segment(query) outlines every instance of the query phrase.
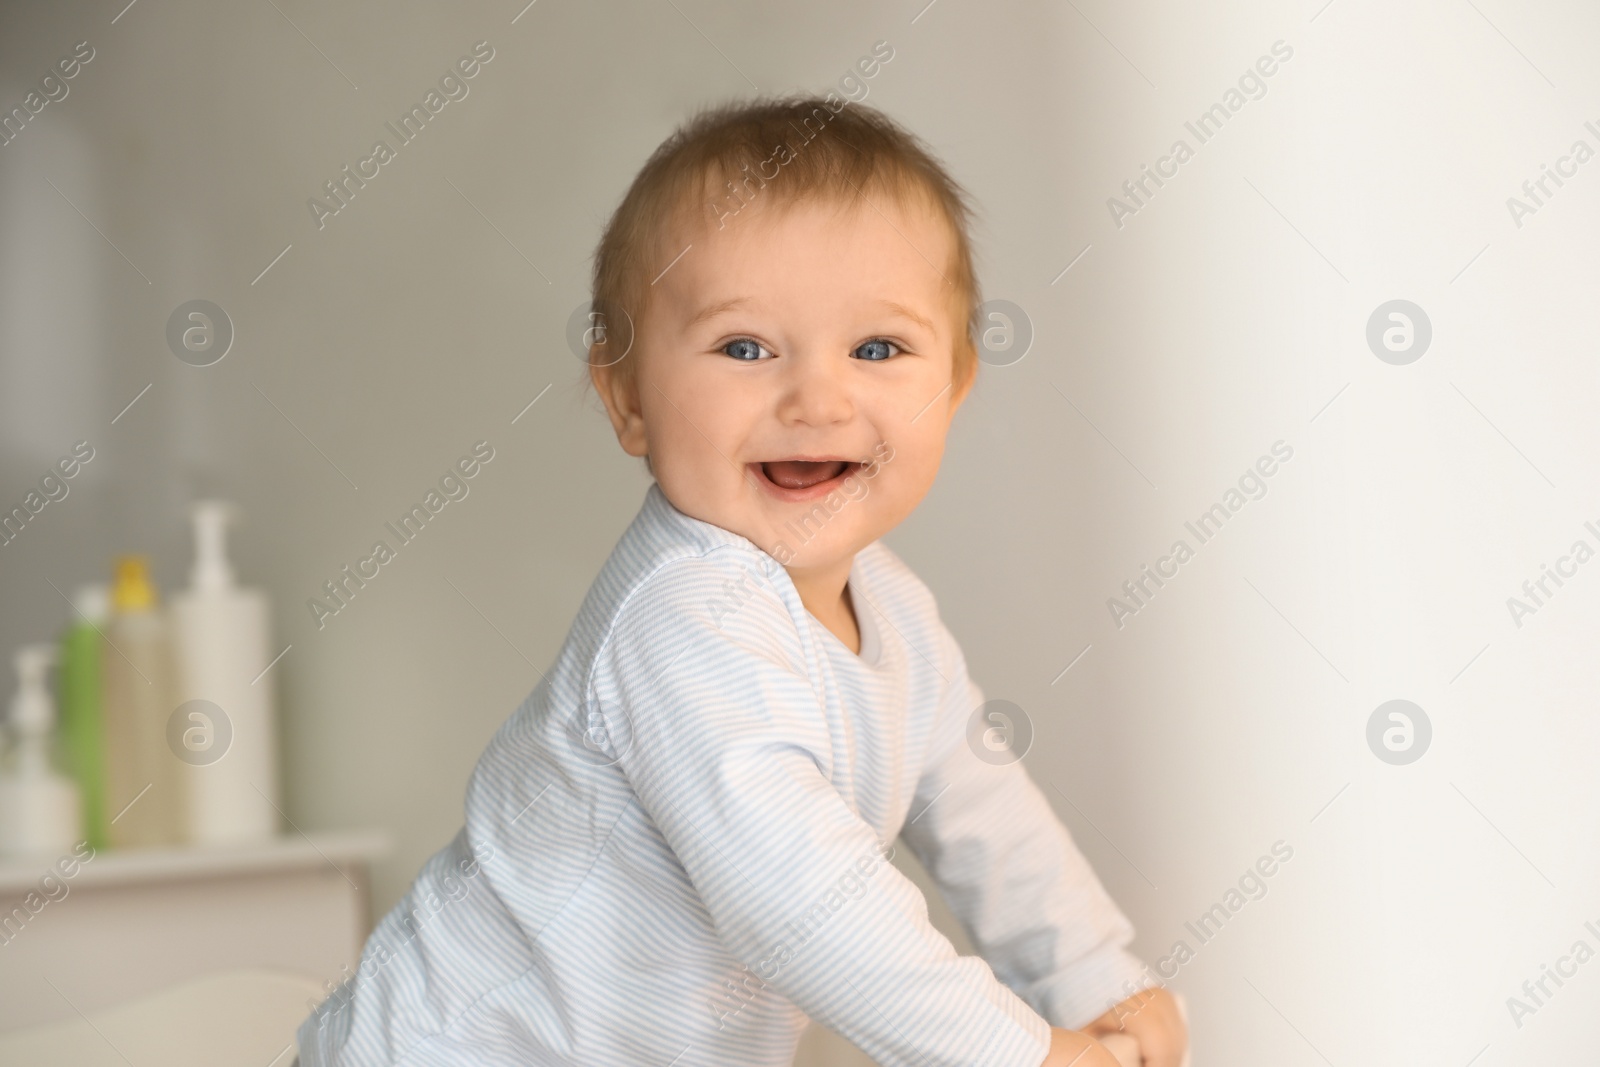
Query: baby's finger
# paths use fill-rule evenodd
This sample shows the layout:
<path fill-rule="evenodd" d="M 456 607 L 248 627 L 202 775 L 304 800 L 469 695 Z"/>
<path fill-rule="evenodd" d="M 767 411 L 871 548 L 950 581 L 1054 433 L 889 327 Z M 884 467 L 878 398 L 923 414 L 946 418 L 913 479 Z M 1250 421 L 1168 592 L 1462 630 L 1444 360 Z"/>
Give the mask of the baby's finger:
<path fill-rule="evenodd" d="M 1145 1049 L 1142 1067 L 1183 1067 L 1183 1053 L 1181 1049 L 1177 1050 L 1169 1048 L 1164 1050 Z"/>
<path fill-rule="evenodd" d="M 1109 1033 L 1097 1038 L 1100 1042 L 1117 1060 L 1121 1067 L 1141 1067 L 1141 1055 L 1139 1043 L 1132 1037 L 1124 1033 Z"/>
<path fill-rule="evenodd" d="M 1170 1020 L 1151 1020 L 1149 1025 L 1138 1027 L 1138 1045 L 1143 1056 L 1142 1067 L 1182 1067 L 1187 1045 L 1185 1029 L 1180 1019 L 1175 1017 Z"/>

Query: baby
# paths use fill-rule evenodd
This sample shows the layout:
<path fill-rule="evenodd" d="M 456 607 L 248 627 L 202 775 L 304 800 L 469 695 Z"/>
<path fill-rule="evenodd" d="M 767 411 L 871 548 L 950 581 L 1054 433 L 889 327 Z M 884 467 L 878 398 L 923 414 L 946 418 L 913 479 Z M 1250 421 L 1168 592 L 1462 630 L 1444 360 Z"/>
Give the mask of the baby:
<path fill-rule="evenodd" d="M 553 666 L 488 745 L 468 784 L 464 826 L 369 937 L 359 967 L 299 1028 L 302 1065 L 583 1065 L 657 1067 L 788 1065 L 809 1017 L 839 1032 L 884 1067 L 1117 1067 L 1096 1037 L 1119 1031 L 1137 1041 L 1145 1067 L 1179 1067 L 1187 1037 L 1174 999 L 1126 949 L 1132 931 L 1019 761 L 984 744 L 983 698 L 926 585 L 880 540 L 919 504 L 936 477 L 950 421 L 975 382 L 977 298 L 965 195 L 917 140 L 878 112 L 831 95 L 730 106 L 699 115 L 653 153 L 610 221 L 596 254 L 589 373 L 625 452 L 644 458 L 655 481 L 588 593 Z M 922 893 L 888 861 L 901 838 L 927 869 L 982 956 L 962 956 L 930 924 Z"/>

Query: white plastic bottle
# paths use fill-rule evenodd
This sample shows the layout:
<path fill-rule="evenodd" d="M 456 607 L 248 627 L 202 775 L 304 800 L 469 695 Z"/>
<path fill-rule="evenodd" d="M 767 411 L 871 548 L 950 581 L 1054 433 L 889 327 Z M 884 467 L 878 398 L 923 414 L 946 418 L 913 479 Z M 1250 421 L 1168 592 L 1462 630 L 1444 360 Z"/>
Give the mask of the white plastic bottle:
<path fill-rule="evenodd" d="M 239 586 L 226 555 L 225 535 L 235 509 L 224 501 L 199 501 L 192 508 L 196 550 L 190 588 L 172 597 L 177 677 L 177 705 L 183 727 L 174 743 L 188 780 L 188 837 L 196 845 L 238 844 L 270 839 L 279 833 L 274 674 L 266 669 L 272 662 L 270 609 L 263 591 Z"/>
<path fill-rule="evenodd" d="M 0 857 L 26 857 L 69 854 L 79 838 L 81 812 L 76 784 L 51 766 L 50 754 L 55 714 L 45 675 L 55 658 L 55 646 L 45 644 L 22 646 L 15 655 L 19 686 L 11 706 L 9 724 L 16 738 L 6 769 L 0 773 Z"/>

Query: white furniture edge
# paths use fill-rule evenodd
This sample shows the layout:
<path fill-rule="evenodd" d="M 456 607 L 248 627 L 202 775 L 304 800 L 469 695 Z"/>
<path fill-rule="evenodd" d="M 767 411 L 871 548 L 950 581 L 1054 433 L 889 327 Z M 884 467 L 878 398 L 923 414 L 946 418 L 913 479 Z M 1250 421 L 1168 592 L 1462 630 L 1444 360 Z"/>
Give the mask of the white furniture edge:
<path fill-rule="evenodd" d="M 388 835 L 380 830 L 342 833 L 287 834 L 265 842 L 231 846 L 192 846 L 139 849 L 110 849 L 97 852 L 86 862 L 69 853 L 59 857 L 45 854 L 30 858 L 13 858 L 0 862 L 0 899 L 37 889 L 46 875 L 68 883 L 73 889 L 99 885 L 121 885 L 214 877 L 279 870 L 298 870 L 330 864 L 343 873 L 346 867 L 368 864 L 387 855 L 392 845 Z M 77 872 L 68 878 L 56 867 L 59 859 L 78 863 Z"/>

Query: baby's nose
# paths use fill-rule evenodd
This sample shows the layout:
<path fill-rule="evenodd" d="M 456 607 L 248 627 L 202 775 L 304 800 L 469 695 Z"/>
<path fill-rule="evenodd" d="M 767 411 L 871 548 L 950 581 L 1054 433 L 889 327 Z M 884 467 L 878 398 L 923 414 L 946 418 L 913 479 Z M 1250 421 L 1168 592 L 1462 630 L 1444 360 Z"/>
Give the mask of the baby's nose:
<path fill-rule="evenodd" d="M 854 385 L 846 371 L 850 368 L 837 366 L 830 360 L 801 358 L 792 362 L 790 372 L 781 381 L 782 392 L 778 404 L 778 418 L 787 423 L 803 423 L 811 425 L 832 425 L 848 421 L 854 414 L 855 404 L 852 392 Z"/>

